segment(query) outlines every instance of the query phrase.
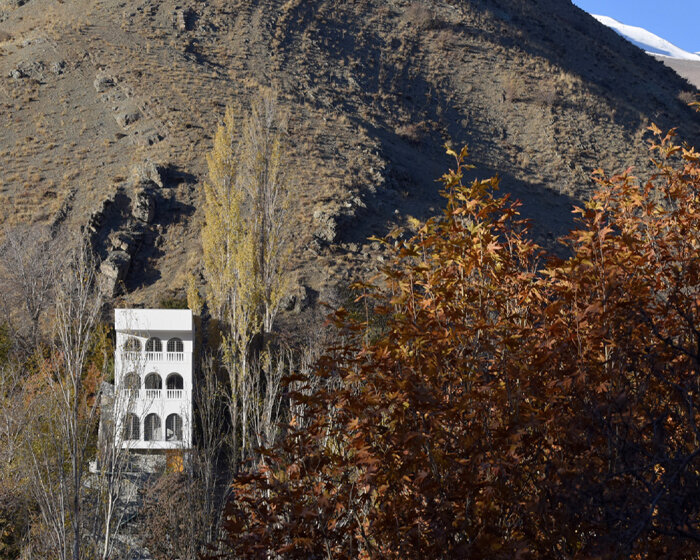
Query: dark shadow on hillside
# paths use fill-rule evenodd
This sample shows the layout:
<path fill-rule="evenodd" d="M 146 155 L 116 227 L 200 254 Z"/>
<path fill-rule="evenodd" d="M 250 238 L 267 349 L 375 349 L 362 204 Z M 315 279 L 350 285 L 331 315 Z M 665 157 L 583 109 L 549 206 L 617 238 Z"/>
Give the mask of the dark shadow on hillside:
<path fill-rule="evenodd" d="M 319 50 L 310 51 L 307 74 L 284 76 L 300 102 L 310 103 L 320 110 L 330 109 L 353 117 L 379 145 L 380 156 L 389 165 L 382 171 L 384 183 L 376 187 L 358 182 L 352 189 L 362 200 L 363 205 L 337 217 L 340 243 L 363 243 L 371 235 L 385 236 L 395 223 L 410 215 L 422 221 L 439 212 L 444 204 L 437 179 L 454 163 L 443 153 L 444 136 L 433 129 L 414 142 L 398 132 L 398 122 L 438 124 L 446 136 L 454 139 L 455 148 L 467 141 L 474 152 L 470 162 L 478 167 L 470 177 L 501 176 L 501 192 L 521 201 L 523 217 L 532 220 L 534 238 L 543 244 L 569 232 L 574 225 L 571 209 L 582 201 L 556 190 L 560 176 L 574 182 L 574 175 L 554 171 L 545 179 L 538 173 L 520 172 L 512 161 L 502 169 L 491 169 L 485 162 L 508 158 L 506 132 L 488 112 L 478 113 L 478 108 L 455 108 L 448 81 L 435 82 L 426 68 L 425 30 L 395 30 L 400 21 L 399 9 L 389 12 L 387 28 L 364 26 L 363 19 L 346 14 L 315 24 L 312 11 L 302 3 L 295 8 L 280 44 L 281 69 L 298 64 L 294 57 L 299 35 L 309 35 Z M 689 141 L 700 137 L 700 118 L 677 101 L 678 93 L 689 86 L 679 76 L 567 2 L 560 0 L 519 1 L 479 0 L 463 4 L 468 21 L 464 26 L 435 21 L 431 29 L 468 35 L 469 48 L 464 54 L 464 59 L 503 56 L 496 47 L 522 50 L 525 54 L 551 62 L 554 68 L 581 77 L 594 94 L 605 98 L 613 110 L 591 117 L 618 125 L 631 141 L 638 129 L 650 118 L 662 127 L 681 126 L 680 134 Z M 588 146 L 576 153 L 581 167 L 588 171 L 597 166 L 599 154 Z M 325 61 L 363 61 L 354 71 L 347 73 L 335 66 L 323 67 Z M 551 110 L 580 110 L 564 95 L 551 103 Z M 463 126 L 464 112 L 474 113 L 474 122 Z M 370 107 L 370 117 L 357 115 L 358 109 Z M 392 51 L 407 53 L 404 57 L 390 56 Z M 582 183 L 575 193 L 591 187 Z"/>
<path fill-rule="evenodd" d="M 92 247 L 100 261 L 104 260 L 107 256 L 111 248 L 109 240 L 110 237 L 123 229 L 124 225 L 129 221 L 131 210 L 131 200 L 123 189 L 119 189 L 113 196 L 104 200 L 101 211 L 99 214 L 99 220 L 96 224 L 96 232 L 92 238 Z"/>
<path fill-rule="evenodd" d="M 198 178 L 194 175 L 173 164 L 169 164 L 162 170 L 162 176 L 165 187 L 172 187 L 182 183 L 195 184 L 198 182 Z"/>
<path fill-rule="evenodd" d="M 470 26 L 467 31 L 472 36 L 476 35 L 486 42 L 506 48 L 518 48 L 531 55 L 543 58 L 590 84 L 595 93 L 609 99 L 615 110 L 613 117 L 615 123 L 628 128 L 635 128 L 643 124 L 642 118 L 647 117 L 663 129 L 678 127 L 682 137 L 694 144 L 700 143 L 700 116 L 678 99 L 680 92 L 696 89 L 663 63 L 648 55 L 612 30 L 600 24 L 592 17 L 571 3 L 558 0 L 540 0 L 536 2 L 508 2 L 477 0 L 469 3 L 469 9 L 479 13 L 484 20 L 492 22 L 490 26 Z M 504 31 L 503 27 L 522 30 L 517 37 Z M 460 26 L 455 26 L 454 31 L 466 31 Z M 593 48 L 581 48 L 588 45 Z"/>
<path fill-rule="evenodd" d="M 152 285 L 162 277 L 161 272 L 158 267 L 158 260 L 165 254 L 161 246 L 161 238 L 154 224 L 161 224 L 167 231 L 168 225 L 184 220 L 193 215 L 195 210 L 194 206 L 180 202 L 174 197 L 167 198 L 156 196 L 156 211 L 153 225 L 145 229 L 141 243 L 133 256 L 131 265 L 125 283 L 125 287 L 128 292 Z"/>
<path fill-rule="evenodd" d="M 413 146 L 391 131 L 376 127 L 371 133 L 381 141 L 382 154 L 391 163 L 385 188 L 374 191 L 362 191 L 365 208 L 352 217 L 341 217 L 339 221 L 339 241 L 346 243 L 363 243 L 371 236 L 385 237 L 397 223 L 409 215 L 423 222 L 441 213 L 445 205 L 445 199 L 440 194 L 442 187 L 439 178 L 455 164 L 454 159 L 445 154 L 445 150 L 440 148 L 438 139 L 427 139 L 424 148 Z M 482 165 L 471 159 L 468 163 L 476 164 L 476 169 L 469 171 L 465 177 L 465 182 L 496 176 L 500 177 L 500 187 L 497 195 L 508 195 L 522 204 L 520 211 L 522 217 L 531 221 L 531 237 L 551 251 L 558 252 L 562 249 L 555 240 L 571 231 L 574 226 L 572 210 L 574 206 L 583 204 L 580 200 L 565 194 L 557 193 L 540 183 L 522 181 L 510 174 Z"/>
<path fill-rule="evenodd" d="M 394 117 L 397 113 L 408 115 L 412 123 L 444 123 L 448 135 L 455 139 L 453 145 L 457 150 L 464 143 L 478 147 L 468 162 L 477 167 L 466 179 L 485 178 L 497 175 L 502 179 L 500 192 L 522 202 L 521 214 L 532 222 L 532 235 L 540 243 L 549 243 L 554 250 L 554 239 L 569 232 L 574 224 L 571 211 L 580 201 L 566 194 L 556 192 L 536 180 L 525 182 L 504 169 L 494 170 L 484 163 L 479 154 L 503 152 L 502 139 L 498 131 L 468 130 L 460 124 L 463 117 L 448 97 L 450 91 L 440 90 L 421 73 L 415 73 L 409 63 L 402 66 L 386 65 L 380 70 L 378 65 L 368 65 L 360 79 L 362 92 L 392 91 L 393 84 L 400 83 L 402 87 L 386 105 L 374 104 L 373 121 L 357 117 L 352 120 L 367 130 L 367 135 L 378 142 L 380 155 L 387 165 L 383 173 L 383 184 L 372 188 L 359 183 L 351 188 L 362 200 L 363 206 L 338 217 L 339 242 L 361 244 L 371 236 L 385 236 L 408 216 L 424 221 L 442 211 L 445 201 L 440 192 L 442 186 L 438 179 L 456 163 L 445 152 L 443 139 L 439 133 L 427 129 L 413 136 L 397 129 Z M 332 105 L 352 115 L 357 98 L 335 94 Z M 381 57 L 382 42 L 377 36 L 361 53 L 368 61 Z M 353 37 L 334 43 L 336 50 L 356 48 Z M 416 39 L 413 48 L 419 48 Z"/>

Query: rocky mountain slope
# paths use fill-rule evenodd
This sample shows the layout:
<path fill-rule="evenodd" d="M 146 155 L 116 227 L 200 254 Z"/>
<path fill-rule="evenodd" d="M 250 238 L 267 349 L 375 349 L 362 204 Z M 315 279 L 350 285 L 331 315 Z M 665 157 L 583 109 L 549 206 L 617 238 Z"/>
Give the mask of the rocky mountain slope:
<path fill-rule="evenodd" d="M 655 57 L 671 68 L 690 83 L 696 87 L 694 88 L 700 88 L 700 62 L 686 60 L 659 56 Z"/>
<path fill-rule="evenodd" d="M 87 224 L 112 281 L 123 282 L 128 304 L 154 304 L 182 289 L 186 271 L 200 267 L 199 236 L 206 152 L 227 103 L 243 111 L 260 86 L 274 86 L 290 114 L 290 169 L 298 195 L 298 246 L 293 273 L 298 283 L 299 301 L 331 297 L 332 287 L 373 270 L 382 251 L 366 237 L 435 213 L 442 207 L 435 180 L 450 164 L 442 145 L 469 143 L 479 176 L 499 172 L 504 190 L 524 201 L 523 213 L 535 221 L 535 235 L 543 242 L 569 228 L 571 205 L 591 193 L 590 170 L 648 164 L 641 141 L 651 120 L 663 127 L 678 126 L 690 143 L 700 144 L 700 118 L 683 102 L 695 88 L 566 0 L 346 0 L 0 0 L 0 111 L 4 124 L 0 142 L 0 223 L 3 231 L 21 223 L 46 223 L 58 230 Z"/>

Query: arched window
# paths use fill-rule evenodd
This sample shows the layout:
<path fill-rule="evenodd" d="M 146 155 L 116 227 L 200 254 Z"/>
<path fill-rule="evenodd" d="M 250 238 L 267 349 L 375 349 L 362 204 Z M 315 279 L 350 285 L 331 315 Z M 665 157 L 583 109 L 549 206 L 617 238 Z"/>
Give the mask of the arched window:
<path fill-rule="evenodd" d="M 182 340 L 178 338 L 170 338 L 167 343 L 167 352 L 172 353 L 182 353 L 184 350 L 184 348 Z"/>
<path fill-rule="evenodd" d="M 152 337 L 147 340 L 146 345 L 146 352 L 158 353 L 162 352 L 162 343 L 160 339 L 156 337 Z"/>
<path fill-rule="evenodd" d="M 182 427 L 183 426 L 182 419 L 178 414 L 170 414 L 166 419 L 166 441 L 182 441 L 183 432 Z"/>
<path fill-rule="evenodd" d="M 132 337 L 128 337 L 124 344 L 124 350 L 127 352 L 141 352 L 142 347 L 141 342 L 138 338 Z"/>
<path fill-rule="evenodd" d="M 138 374 L 133 372 L 129 372 L 124 378 L 123 385 L 123 389 L 128 390 L 132 390 L 132 391 L 140 389 L 140 380 Z"/>
<path fill-rule="evenodd" d="M 127 413 L 125 418 L 124 427 L 124 440 L 140 440 L 140 426 L 139 419 L 137 415 L 132 413 Z"/>
<path fill-rule="evenodd" d="M 157 441 L 162 440 L 161 425 L 161 419 L 156 413 L 152 413 L 147 415 L 144 421 L 144 441 Z"/>
<path fill-rule="evenodd" d="M 182 376 L 177 373 L 172 373 L 167 376 L 166 383 L 166 388 L 170 390 L 182 390 L 184 386 Z"/>
<path fill-rule="evenodd" d="M 162 389 L 162 378 L 158 373 L 152 372 L 147 375 L 145 379 L 145 387 L 147 390 Z"/>

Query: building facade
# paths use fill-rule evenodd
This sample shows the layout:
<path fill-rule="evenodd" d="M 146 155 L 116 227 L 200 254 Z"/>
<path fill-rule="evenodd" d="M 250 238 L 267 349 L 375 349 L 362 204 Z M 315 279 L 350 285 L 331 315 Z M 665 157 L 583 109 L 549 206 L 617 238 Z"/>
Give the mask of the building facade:
<path fill-rule="evenodd" d="M 116 348 L 115 353 L 115 404 L 114 408 L 117 438 L 121 445 L 132 450 L 148 451 L 192 448 L 192 408 L 194 329 L 192 312 L 187 310 L 143 309 L 115 309 Z"/>

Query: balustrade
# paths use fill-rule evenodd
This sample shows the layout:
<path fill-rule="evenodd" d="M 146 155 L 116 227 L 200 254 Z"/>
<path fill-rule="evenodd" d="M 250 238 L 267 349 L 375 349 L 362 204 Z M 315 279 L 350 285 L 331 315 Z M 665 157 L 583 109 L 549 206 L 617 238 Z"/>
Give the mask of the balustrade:
<path fill-rule="evenodd" d="M 123 353 L 123 359 L 128 362 L 137 362 L 141 360 L 142 356 L 141 352 L 131 351 L 126 351 L 124 352 Z"/>
<path fill-rule="evenodd" d="M 128 351 L 123 353 L 123 358 L 126 362 L 137 363 L 143 360 L 150 362 L 184 362 L 186 353 L 184 352 L 132 352 Z"/>
<path fill-rule="evenodd" d="M 163 394 L 165 391 L 165 399 L 181 399 L 185 398 L 185 391 L 182 389 L 146 389 L 136 390 L 123 388 L 122 391 L 126 398 L 130 399 L 134 399 L 138 398 L 151 400 L 163 398 Z"/>

